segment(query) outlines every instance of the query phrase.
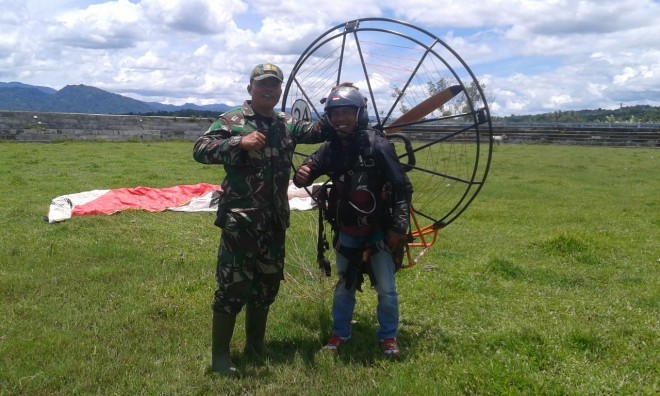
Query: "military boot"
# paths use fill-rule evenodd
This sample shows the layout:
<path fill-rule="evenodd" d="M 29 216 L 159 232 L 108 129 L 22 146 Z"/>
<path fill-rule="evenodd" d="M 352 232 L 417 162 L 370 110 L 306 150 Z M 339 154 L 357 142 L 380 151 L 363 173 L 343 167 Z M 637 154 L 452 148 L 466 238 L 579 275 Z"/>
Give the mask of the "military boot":
<path fill-rule="evenodd" d="M 248 304 L 246 307 L 246 322 L 245 326 L 246 332 L 246 344 L 244 349 L 244 353 L 249 354 L 255 354 L 262 357 L 267 351 L 264 341 L 265 336 L 266 326 L 269 309 L 256 307 Z"/>
<path fill-rule="evenodd" d="M 230 358 L 230 343 L 233 333 L 236 319 L 235 315 L 213 311 L 212 334 L 212 356 L 211 371 L 217 373 L 227 376 L 234 377 L 238 376 L 239 372 L 234 365 Z"/>

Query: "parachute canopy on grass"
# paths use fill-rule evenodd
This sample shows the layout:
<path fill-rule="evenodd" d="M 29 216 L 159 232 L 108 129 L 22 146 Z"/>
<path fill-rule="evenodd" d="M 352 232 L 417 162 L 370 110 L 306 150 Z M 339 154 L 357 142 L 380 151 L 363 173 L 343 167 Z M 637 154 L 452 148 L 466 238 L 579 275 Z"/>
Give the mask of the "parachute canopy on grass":
<path fill-rule="evenodd" d="M 94 190 L 65 195 L 54 198 L 51 202 L 47 219 L 51 224 L 69 219 L 73 216 L 100 215 L 107 215 L 130 209 L 154 212 L 168 211 L 191 212 L 217 212 L 219 195 L 222 188 L 218 185 L 201 183 L 193 185 L 182 185 L 166 188 L 152 188 L 146 187 Z M 308 210 L 314 207 L 315 203 L 305 189 L 299 189 L 290 182 L 288 191 L 289 203 L 292 210 Z"/>

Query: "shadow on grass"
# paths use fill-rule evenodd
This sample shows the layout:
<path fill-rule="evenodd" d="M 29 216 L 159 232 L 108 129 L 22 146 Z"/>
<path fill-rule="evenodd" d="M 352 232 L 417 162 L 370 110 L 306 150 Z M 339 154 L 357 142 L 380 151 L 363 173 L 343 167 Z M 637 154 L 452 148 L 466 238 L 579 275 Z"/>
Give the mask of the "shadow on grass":
<path fill-rule="evenodd" d="M 262 378 L 275 375 L 280 365 L 296 366 L 302 365 L 315 372 L 329 361 L 348 366 L 370 367 L 386 361 L 401 362 L 418 353 L 419 336 L 408 331 L 404 327 L 400 328 L 398 339 L 401 353 L 398 359 L 393 359 L 383 353 L 377 337 L 378 324 L 373 320 L 373 315 L 363 314 L 356 314 L 353 326 L 351 339 L 343 345 L 338 353 L 333 352 L 322 349 L 325 342 L 330 335 L 331 330 L 329 326 L 317 336 L 311 334 L 294 336 L 286 340 L 267 338 L 268 353 L 262 356 L 241 353 L 232 354 L 232 358 L 244 377 Z M 444 337 L 439 337 L 437 348 L 446 351 L 451 341 Z M 421 331 L 425 334 L 434 333 L 438 329 L 433 329 L 428 326 Z M 420 328 L 420 324 L 415 324 L 415 328 Z M 423 343 L 428 346 L 428 340 Z"/>

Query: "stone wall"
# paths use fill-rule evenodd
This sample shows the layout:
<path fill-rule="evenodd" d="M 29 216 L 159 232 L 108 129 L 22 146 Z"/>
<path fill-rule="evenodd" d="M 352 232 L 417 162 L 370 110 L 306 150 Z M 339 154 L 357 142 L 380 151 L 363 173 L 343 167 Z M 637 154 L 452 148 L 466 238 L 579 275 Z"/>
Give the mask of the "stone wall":
<path fill-rule="evenodd" d="M 157 117 L 82 114 L 0 111 L 0 141 L 47 142 L 66 140 L 139 141 L 177 140 L 194 141 L 208 129 L 213 120 L 209 118 Z M 561 124 L 531 124 L 527 125 L 515 124 L 493 124 L 493 134 L 508 136 L 503 142 L 509 144 L 539 143 L 544 144 L 567 144 L 630 147 L 660 147 L 660 125 L 631 125 L 617 124 L 613 125 Z M 434 140 L 460 129 L 460 125 L 444 124 L 440 126 L 421 125 L 407 129 L 408 135 L 417 140 Z M 466 141 L 474 141 L 474 136 L 464 135 Z M 488 136 L 484 135 L 481 141 L 488 142 Z M 451 141 L 461 141 L 458 137 Z"/>
<path fill-rule="evenodd" d="M 210 118 L 159 117 L 58 113 L 0 111 L 0 141 L 5 140 L 27 142 L 47 142 L 63 140 L 140 141 L 169 140 L 181 140 L 194 141 L 206 131 L 214 120 Z"/>
<path fill-rule="evenodd" d="M 620 147 L 649 147 L 660 148 L 660 125 L 597 124 L 503 124 L 493 123 L 493 136 L 501 136 L 502 140 L 499 144 L 542 144 L 565 145 L 586 145 Z M 413 140 L 440 140 L 461 130 L 465 125 L 458 124 L 426 125 L 422 124 L 413 127 L 409 127 L 405 130 Z M 473 142 L 476 138 L 474 134 L 474 129 L 469 129 L 466 133 L 453 136 L 450 141 L 455 142 Z M 487 143 L 490 137 L 486 134 L 482 134 L 479 139 L 483 143 Z"/>

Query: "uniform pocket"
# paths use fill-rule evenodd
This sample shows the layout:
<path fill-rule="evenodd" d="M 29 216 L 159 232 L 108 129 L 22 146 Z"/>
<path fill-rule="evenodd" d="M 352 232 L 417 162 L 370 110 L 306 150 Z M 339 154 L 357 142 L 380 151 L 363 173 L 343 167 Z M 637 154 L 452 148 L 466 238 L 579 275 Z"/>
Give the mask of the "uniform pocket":
<path fill-rule="evenodd" d="M 218 209 L 217 216 L 214 225 L 224 230 L 231 232 L 248 229 L 252 226 L 252 221 L 246 213 L 242 212 L 237 212 L 229 210 L 223 209 Z"/>

